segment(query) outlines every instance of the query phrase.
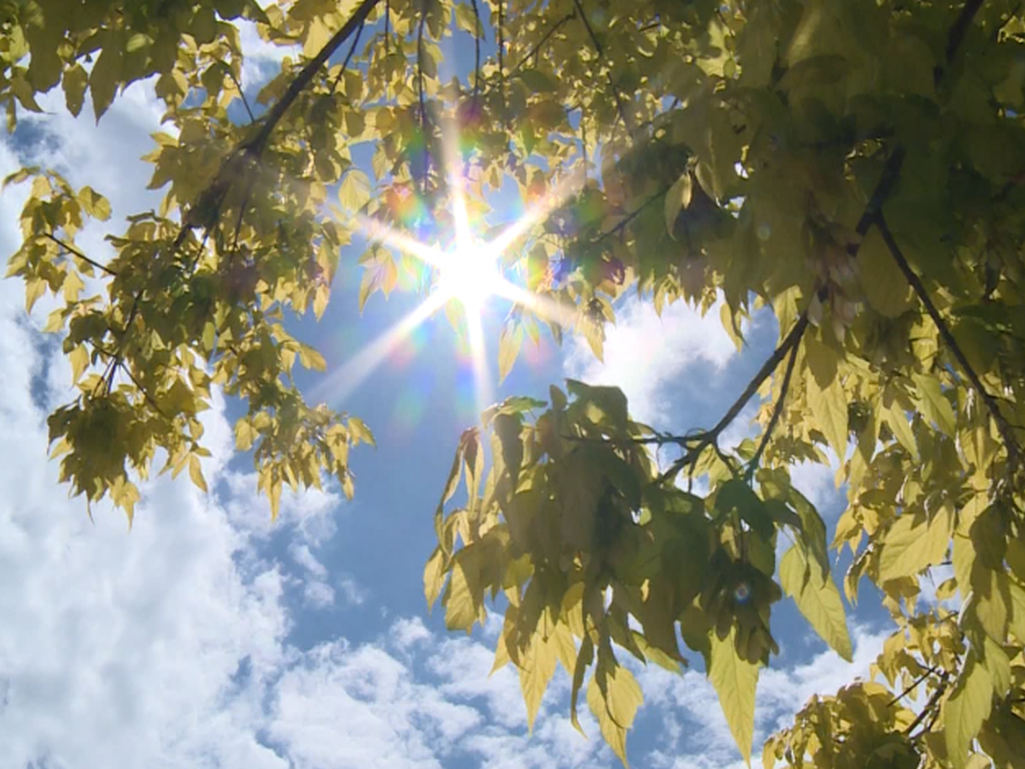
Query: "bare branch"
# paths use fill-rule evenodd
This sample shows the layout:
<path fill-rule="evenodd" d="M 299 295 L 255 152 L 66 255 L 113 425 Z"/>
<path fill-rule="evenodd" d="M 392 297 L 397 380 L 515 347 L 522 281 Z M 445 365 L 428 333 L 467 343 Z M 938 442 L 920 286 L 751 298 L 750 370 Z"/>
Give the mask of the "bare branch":
<path fill-rule="evenodd" d="M 481 65 L 480 60 L 481 27 L 478 4 L 477 0 L 472 0 L 472 9 L 474 14 L 475 24 L 474 36 L 475 46 L 475 55 L 474 74 L 473 97 L 474 102 L 476 102 L 479 94 L 480 78 L 480 69 Z"/>
<path fill-rule="evenodd" d="M 567 22 L 574 18 L 575 14 L 571 12 L 560 18 L 524 56 L 520 60 L 512 69 L 510 73 L 512 75 L 520 71 L 529 60 L 537 54 L 541 48 L 551 37 L 557 30 Z"/>
<path fill-rule="evenodd" d="M 919 724 L 920 725 L 924 720 L 936 706 L 940 698 L 946 690 L 948 684 L 949 672 L 943 671 L 940 675 L 941 681 L 930 697 L 926 704 L 913 721 L 905 728 L 904 733 L 909 736 Z"/>
<path fill-rule="evenodd" d="M 937 327 L 941 337 L 985 404 L 1005 444 L 1009 461 L 1013 467 L 1017 467 L 1021 455 L 1010 424 L 1001 412 L 995 398 L 984 386 L 978 374 L 971 365 L 949 327 L 930 297 L 927 290 L 919 277 L 910 266 L 896 241 L 881 212 L 876 217 L 875 223 L 892 257 Z"/>
<path fill-rule="evenodd" d="M 748 464 L 747 476 L 749 481 L 757 467 L 761 457 L 775 427 L 780 418 L 794 368 L 799 344 L 794 344 L 791 348 L 783 378 L 780 393 L 764 433 L 755 453 Z"/>
<path fill-rule="evenodd" d="M 256 119 L 246 97 L 241 84 L 234 72 L 228 65 L 222 63 L 229 77 L 232 81 L 238 91 L 239 97 L 249 117 L 250 123 L 256 122 Z"/>
<path fill-rule="evenodd" d="M 104 272 L 116 278 L 118 273 L 106 266 L 90 258 L 78 249 L 58 238 L 51 233 L 43 233 L 43 235 L 63 249 L 71 255 L 85 262 L 91 266 Z"/>
<path fill-rule="evenodd" d="M 283 95 L 267 113 L 257 134 L 242 146 L 244 151 L 257 155 L 261 153 L 271 133 L 297 98 L 307 87 L 317 72 L 330 57 L 364 22 L 379 0 L 363 0 L 349 19 L 328 41 L 313 59 L 309 61 L 291 83 Z"/>
<path fill-rule="evenodd" d="M 357 30 L 352 44 L 341 66 L 332 83 L 330 93 L 333 95 L 342 76 L 347 69 L 357 47 L 366 22 L 361 22 Z"/>
<path fill-rule="evenodd" d="M 604 60 L 604 49 L 598 40 L 594 31 L 582 7 L 580 0 L 573 0 L 578 15 L 585 26 L 588 34 L 597 53 L 599 61 Z M 606 78 L 613 96 L 615 100 L 619 117 L 628 131 L 633 131 L 626 114 L 619 92 L 612 79 L 611 74 L 606 73 Z"/>
<path fill-rule="evenodd" d="M 659 482 L 670 479 L 688 465 L 693 465 L 705 448 L 715 444 L 720 434 L 733 422 L 740 412 L 755 394 L 761 385 L 776 369 L 788 353 L 799 344 L 809 323 L 808 315 L 804 311 L 785 338 L 769 357 L 748 384 L 745 389 L 714 427 L 702 434 L 697 443 L 671 465 L 669 469 L 658 477 Z"/>
<path fill-rule="evenodd" d="M 891 706 L 895 704 L 905 697 L 929 676 L 937 672 L 938 668 L 935 666 L 930 666 L 899 694 L 890 700 L 889 705 Z"/>

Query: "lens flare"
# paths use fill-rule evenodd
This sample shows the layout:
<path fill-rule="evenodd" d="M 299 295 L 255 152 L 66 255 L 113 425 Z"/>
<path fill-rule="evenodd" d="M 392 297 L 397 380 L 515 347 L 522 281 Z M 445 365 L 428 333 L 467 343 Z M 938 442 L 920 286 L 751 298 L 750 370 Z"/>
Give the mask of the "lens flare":
<path fill-rule="evenodd" d="M 477 236 L 469 213 L 465 191 L 466 177 L 464 166 L 470 155 L 461 147 L 459 127 L 452 122 L 444 127 L 443 159 L 447 184 L 451 197 L 451 233 L 442 246 L 437 240 L 428 243 L 422 236 L 402 231 L 378 219 L 357 213 L 352 219 L 368 238 L 396 251 L 417 259 L 435 273 L 431 292 L 419 306 L 334 372 L 315 391 L 337 402 L 349 394 L 398 349 L 403 339 L 415 333 L 421 324 L 450 302 L 456 301 L 465 319 L 478 413 L 490 403 L 492 387 L 489 379 L 484 336 L 483 314 L 489 299 L 497 296 L 524 307 L 545 320 L 568 327 L 575 321 L 575 309 L 538 295 L 512 282 L 502 268 L 504 254 L 563 203 L 580 183 L 580 175 L 570 175 L 543 194 L 532 195 L 530 203 L 523 212 L 493 239 L 486 241 Z M 384 199 L 385 207 L 402 227 L 426 220 L 422 202 L 412 189 L 404 187 L 386 192 Z"/>

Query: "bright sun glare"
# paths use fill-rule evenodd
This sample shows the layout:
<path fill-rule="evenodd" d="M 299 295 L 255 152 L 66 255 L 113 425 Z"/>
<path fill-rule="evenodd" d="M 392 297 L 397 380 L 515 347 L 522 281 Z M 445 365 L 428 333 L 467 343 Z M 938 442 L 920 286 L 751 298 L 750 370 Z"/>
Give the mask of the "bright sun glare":
<path fill-rule="evenodd" d="M 487 244 L 472 241 L 466 244 L 456 244 L 440 261 L 440 274 L 436 290 L 447 299 L 451 298 L 460 302 L 467 313 L 480 313 L 487 298 L 500 290 L 502 278 L 498 264 L 498 256 Z"/>
<path fill-rule="evenodd" d="M 438 271 L 434 288 L 420 304 L 380 336 L 366 345 L 317 387 L 318 397 L 327 397 L 336 402 L 346 397 L 362 382 L 420 325 L 452 299 L 458 302 L 466 319 L 479 411 L 485 408 L 490 391 L 484 336 L 482 312 L 488 299 L 497 296 L 524 307 L 548 320 L 567 326 L 573 322 L 573 313 L 564 306 L 521 287 L 504 275 L 500 263 L 505 251 L 564 200 L 577 180 L 567 177 L 542 200 L 536 202 L 492 240 L 482 241 L 474 235 L 463 190 L 464 183 L 459 161 L 458 132 L 455 126 L 449 126 L 444 158 L 452 201 L 453 228 L 449 247 L 444 249 L 413 237 L 374 218 L 357 213 L 355 219 L 367 236 L 394 250 L 414 257 Z"/>

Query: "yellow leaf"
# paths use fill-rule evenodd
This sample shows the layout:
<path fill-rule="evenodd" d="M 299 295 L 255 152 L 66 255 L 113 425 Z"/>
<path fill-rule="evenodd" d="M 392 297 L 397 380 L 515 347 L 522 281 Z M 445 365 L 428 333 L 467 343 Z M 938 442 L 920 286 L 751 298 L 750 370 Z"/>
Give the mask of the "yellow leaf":
<path fill-rule="evenodd" d="M 548 684 L 555 670 L 557 659 L 557 649 L 551 638 L 545 640 L 540 633 L 535 633 L 527 650 L 519 655 L 519 675 L 522 693 L 527 710 L 528 729 L 532 731 L 535 719 Z"/>
<path fill-rule="evenodd" d="M 354 213 L 358 211 L 369 201 L 371 193 L 371 183 L 369 177 L 363 172 L 352 167 L 343 178 L 339 186 L 338 193 L 339 202 L 344 210 L 349 213 Z"/>
<path fill-rule="evenodd" d="M 524 334 L 522 326 L 518 323 L 511 324 L 505 323 L 502 328 L 499 341 L 498 359 L 500 380 L 504 380 L 513 366 L 522 346 Z"/>
<path fill-rule="evenodd" d="M 588 686 L 587 697 L 588 704 L 598 723 L 603 737 L 624 765 L 628 765 L 626 754 L 626 741 L 627 731 L 632 724 L 637 710 L 643 701 L 643 696 L 634 676 L 626 668 L 614 664 L 604 676 L 605 692 L 599 683 L 600 670 L 595 673 Z"/>
<path fill-rule="evenodd" d="M 88 350 L 85 345 L 78 345 L 67 355 L 72 368 L 72 379 L 73 383 L 77 383 L 82 374 L 85 370 L 89 363 L 90 356 Z"/>
<path fill-rule="evenodd" d="M 445 624 L 448 629 L 461 629 L 469 632 L 474 622 L 478 617 L 478 603 L 474 593 L 476 573 L 467 573 L 476 569 L 468 569 L 467 561 L 475 561 L 476 550 L 472 547 L 461 550 L 451 570 L 451 577 L 443 601 L 446 609 Z M 469 566 L 475 566 L 472 562 Z"/>
<path fill-rule="evenodd" d="M 825 389 L 820 386 L 815 376 L 809 371 L 805 379 L 808 405 L 817 427 L 823 434 L 838 457 L 842 460 L 845 455 L 848 435 L 847 404 L 844 393 L 839 381 L 834 377 Z"/>
<path fill-rule="evenodd" d="M 893 579 L 917 574 L 928 566 L 942 561 L 949 545 L 953 531 L 953 516 L 949 510 L 945 509 L 938 512 L 930 521 L 916 524 L 914 515 L 901 515 L 893 524 L 882 539 L 882 549 L 879 559 L 878 580 L 880 584 Z"/>
<path fill-rule="evenodd" d="M 425 595 L 429 609 L 435 603 L 443 587 L 446 575 L 444 553 L 437 546 L 425 566 L 423 578 Z"/>
<path fill-rule="evenodd" d="M 189 459 L 189 472 L 190 478 L 194 484 L 204 492 L 208 492 L 208 488 L 202 473 L 200 461 L 197 456 L 193 454 Z"/>
<path fill-rule="evenodd" d="M 720 640 L 714 630 L 709 634 L 710 646 L 710 663 L 708 669 L 708 677 L 716 691 L 729 728 L 746 762 L 750 764 L 751 747 L 753 735 L 755 696 L 758 674 L 758 665 L 740 658 L 735 647 L 735 629 L 731 628 L 726 638 Z"/>
<path fill-rule="evenodd" d="M 852 660 L 852 649 L 843 606 L 839 591 L 828 574 L 823 575 L 817 564 L 814 569 L 798 545 L 794 545 L 784 555 L 780 563 L 780 582 L 783 590 L 793 597 L 799 609 L 815 630 L 841 657 L 848 661 Z"/>
<path fill-rule="evenodd" d="M 940 429 L 948 434 L 953 434 L 955 427 L 955 416 L 952 406 L 941 390 L 940 383 L 935 377 L 921 374 L 916 374 L 912 377 L 918 390 L 914 398 L 923 416 L 928 420 L 936 424 Z"/>
<path fill-rule="evenodd" d="M 943 706 L 943 725 L 942 732 L 945 738 L 948 757 L 952 764 L 959 769 L 966 766 L 968 750 L 971 743 L 979 733 L 983 722 L 989 715 L 992 704 L 992 683 L 989 672 L 981 665 L 977 663 L 973 654 L 969 653 L 965 661 L 965 667 L 956 685 Z"/>

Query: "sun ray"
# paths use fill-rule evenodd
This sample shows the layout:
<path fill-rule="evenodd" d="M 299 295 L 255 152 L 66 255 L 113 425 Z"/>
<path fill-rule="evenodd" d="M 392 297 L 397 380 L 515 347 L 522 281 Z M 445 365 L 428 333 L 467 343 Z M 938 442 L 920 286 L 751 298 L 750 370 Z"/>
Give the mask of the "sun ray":
<path fill-rule="evenodd" d="M 451 121 L 446 127 L 442 161 L 451 198 L 451 237 L 442 239 L 442 245 L 426 242 L 372 217 L 357 213 L 354 220 L 368 238 L 396 251 L 416 258 L 436 271 L 436 280 L 427 298 L 320 384 L 315 391 L 322 397 L 327 394 L 336 402 L 348 396 L 378 367 L 413 330 L 448 302 L 458 301 L 465 319 L 478 411 L 483 412 L 493 396 L 487 360 L 483 318 L 484 304 L 489 297 L 498 296 L 528 309 L 541 318 L 568 328 L 575 322 L 575 311 L 550 298 L 538 295 L 518 285 L 503 274 L 502 262 L 505 252 L 567 200 L 582 183 L 583 173 L 571 174 L 563 178 L 490 241 L 483 241 L 475 237 L 466 194 L 466 177 L 462 168 L 458 127 Z"/>
<path fill-rule="evenodd" d="M 437 311 L 445 302 L 447 298 L 437 292 L 426 297 L 423 301 L 350 359 L 341 367 L 332 373 L 314 389 L 314 397 L 338 403 L 355 391 L 370 374 L 374 372 L 405 338 L 409 336 L 417 327 Z"/>
<path fill-rule="evenodd" d="M 468 338 L 473 372 L 475 400 L 478 414 L 482 414 L 493 401 L 493 396 L 487 361 L 482 319 L 480 313 L 466 313 L 466 319 L 468 330 Z"/>
<path fill-rule="evenodd" d="M 386 224 L 365 215 L 357 215 L 356 221 L 370 239 L 376 240 L 400 252 L 410 255 L 435 268 L 440 268 L 444 262 L 444 255 L 437 247 L 426 244 Z"/>
<path fill-rule="evenodd" d="M 569 328 L 576 322 L 576 311 L 556 301 L 523 288 L 503 279 L 495 288 L 495 293 L 513 302 L 524 306 L 546 321 L 554 322 L 565 328 Z"/>

